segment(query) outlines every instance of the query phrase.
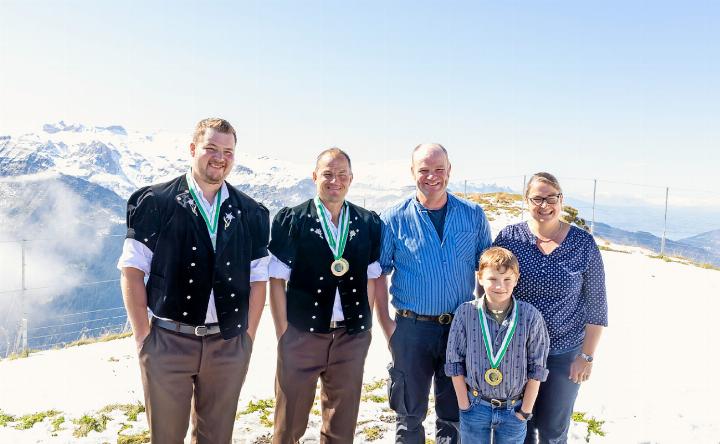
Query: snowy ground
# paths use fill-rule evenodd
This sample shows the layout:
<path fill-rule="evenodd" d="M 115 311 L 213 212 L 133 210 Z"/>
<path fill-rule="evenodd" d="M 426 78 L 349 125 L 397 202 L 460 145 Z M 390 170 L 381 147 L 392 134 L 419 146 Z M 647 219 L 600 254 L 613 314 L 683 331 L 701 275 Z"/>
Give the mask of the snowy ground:
<path fill-rule="evenodd" d="M 720 398 L 720 388 L 714 379 L 719 363 L 714 327 L 716 314 L 720 312 L 720 272 L 650 258 L 638 252 L 626 253 L 604 251 L 610 308 L 610 328 L 605 332 L 599 349 L 592 379 L 581 390 L 576 409 L 605 422 L 602 427 L 606 437 L 593 436 L 591 443 L 720 443 L 720 427 L 715 400 Z M 66 419 L 54 432 L 51 417 L 26 430 L 17 430 L 18 422 L 9 422 L 3 427 L 0 415 L 0 443 L 91 443 L 118 442 L 118 432 L 125 436 L 146 429 L 144 414 L 140 414 L 137 421 L 131 421 L 118 410 L 108 413 L 107 429 L 102 432 L 91 432 L 84 438 L 73 437 L 73 432 L 78 426 L 71 421 L 85 414 L 95 414 L 107 404 L 138 402 L 142 397 L 138 367 L 132 341 L 126 339 L 60 350 L 34 353 L 29 358 L 0 362 L 0 411 L 17 416 L 53 409 Z M 275 361 L 275 340 L 269 311 L 264 314 L 239 407 L 240 412 L 252 401 L 272 398 Z M 362 405 L 356 442 L 393 443 L 393 415 L 387 409 L 384 386 L 369 390 Z M 262 424 L 261 412 L 239 415 L 235 431 L 235 443 L 267 442 L 272 429 Z M 389 355 L 382 333 L 376 329 L 366 368 L 365 379 L 368 383 L 385 377 Z M 313 415 L 304 443 L 318 442 L 319 416 Z M 573 424 L 571 443 L 585 443 L 585 424 Z M 426 423 L 429 433 L 433 428 L 430 417 Z"/>

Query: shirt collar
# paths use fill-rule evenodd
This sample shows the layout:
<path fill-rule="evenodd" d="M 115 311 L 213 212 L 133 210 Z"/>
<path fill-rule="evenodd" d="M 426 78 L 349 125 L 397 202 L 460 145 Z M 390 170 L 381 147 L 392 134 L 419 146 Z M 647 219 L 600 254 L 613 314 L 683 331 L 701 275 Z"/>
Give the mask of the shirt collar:
<path fill-rule="evenodd" d="M 513 314 L 514 307 L 517 305 L 515 300 L 515 296 L 513 294 L 511 297 L 511 303 L 509 307 L 509 310 L 504 319 L 501 325 L 505 325 L 509 323 Z M 479 304 L 481 309 L 484 311 L 486 310 L 485 298 L 484 294 L 480 299 Z"/>
<path fill-rule="evenodd" d="M 447 192 L 447 199 L 446 206 L 449 211 L 452 208 L 456 205 L 457 199 L 451 192 Z M 412 200 L 415 206 L 418 211 L 430 211 L 422 205 L 417 198 L 417 190 L 415 190 L 412 196 Z"/>
<path fill-rule="evenodd" d="M 192 172 L 192 168 L 190 168 L 186 174 L 186 179 L 189 188 L 193 190 L 198 197 L 203 201 L 203 203 L 210 207 L 214 207 L 214 202 L 209 202 L 206 200 L 202 191 L 194 179 Z M 229 193 L 225 181 L 223 181 L 220 191 L 220 195 L 221 197 L 220 202 L 221 204 L 229 197 Z"/>

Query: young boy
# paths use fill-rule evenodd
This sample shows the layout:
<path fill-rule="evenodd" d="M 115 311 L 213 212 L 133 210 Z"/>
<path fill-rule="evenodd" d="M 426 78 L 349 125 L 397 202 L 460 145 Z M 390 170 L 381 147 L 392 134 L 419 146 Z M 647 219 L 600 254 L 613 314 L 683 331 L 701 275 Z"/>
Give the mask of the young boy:
<path fill-rule="evenodd" d="M 495 444 L 510 443 L 523 443 L 540 384 L 547 376 L 546 361 L 549 349 L 549 337 L 541 314 L 529 304 L 515 299 L 512 293 L 519 277 L 519 263 L 508 249 L 493 247 L 485 251 L 480 258 L 477 278 L 484 291 L 484 297 L 465 303 L 456 310 L 449 335 L 445 371 L 452 379 L 460 409 L 460 421 L 461 441 L 465 443 L 489 443 L 492 432 Z"/>

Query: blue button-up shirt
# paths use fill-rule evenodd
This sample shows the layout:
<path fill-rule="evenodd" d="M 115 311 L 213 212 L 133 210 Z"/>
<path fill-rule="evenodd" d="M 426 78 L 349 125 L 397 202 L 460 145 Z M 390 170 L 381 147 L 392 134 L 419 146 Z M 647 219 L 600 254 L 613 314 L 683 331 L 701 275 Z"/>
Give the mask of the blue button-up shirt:
<path fill-rule="evenodd" d="M 380 264 L 384 274 L 392 274 L 390 292 L 392 296 L 391 302 L 397 310 L 406 309 L 422 315 L 436 315 L 453 312 L 462 303 L 472 299 L 475 282 L 474 274 L 480 255 L 491 243 L 490 227 L 482 208 L 478 205 L 448 193 L 447 210 L 442 239 L 439 237 L 428 215 L 428 210 L 421 205 L 414 196 L 391 208 L 381 215 L 383 226 Z"/>
<path fill-rule="evenodd" d="M 466 383 L 479 391 L 481 395 L 489 398 L 504 399 L 514 398 L 523 393 L 528 378 L 544 382 L 549 374 L 546 364 L 549 347 L 549 338 L 541 314 L 530 304 L 518 300 L 518 320 L 514 335 L 498 368 L 503 374 L 502 382 L 494 387 L 485 382 L 484 375 L 491 366 L 485 347 L 478 310 L 484 310 L 484 299 L 477 299 L 460 306 L 455 314 L 449 334 L 445 372 L 448 376 L 464 375 Z M 497 354 L 514 315 L 512 308 L 501 325 L 491 316 L 487 314 L 489 335 L 493 343 L 493 352 Z"/>
<path fill-rule="evenodd" d="M 494 245 L 506 248 L 513 252 L 519 261 L 520 269 L 520 277 L 513 294 L 519 300 L 527 301 L 538 309 L 543 316 L 550 336 L 550 355 L 565 353 L 580 346 L 584 339 L 586 324 L 608 326 L 608 309 L 606 293 L 604 268 L 601 255 L 592 235 L 572 225 L 566 237 L 557 248 L 549 254 L 545 254 L 536 246 L 537 239 L 531 231 L 526 222 L 506 226 L 498 235 Z"/>

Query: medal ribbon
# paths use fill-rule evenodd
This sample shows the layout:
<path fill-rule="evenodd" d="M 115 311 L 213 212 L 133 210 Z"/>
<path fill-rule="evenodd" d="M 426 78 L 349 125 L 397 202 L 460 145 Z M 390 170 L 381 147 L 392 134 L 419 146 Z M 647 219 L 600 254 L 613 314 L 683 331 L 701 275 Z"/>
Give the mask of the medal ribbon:
<path fill-rule="evenodd" d="M 322 222 L 321 226 L 328 244 L 336 261 L 342 257 L 347 241 L 349 230 L 349 210 L 346 202 L 344 203 L 339 219 L 339 238 L 337 242 L 330 228 L 328 218 L 325 207 L 316 195 L 314 201 Z"/>
<path fill-rule="evenodd" d="M 193 188 L 192 183 L 189 176 L 188 181 L 189 189 L 190 193 L 195 201 L 200 212 L 211 235 L 214 236 L 217 230 L 220 212 L 221 201 L 222 187 L 217 192 L 217 196 L 215 205 L 214 210 L 214 220 L 210 221 L 205 211 L 201 202 Z"/>
<path fill-rule="evenodd" d="M 502 360 L 508 348 L 510 342 L 515 333 L 518 317 L 517 302 L 513 299 L 513 317 L 503 340 L 500 349 L 497 354 L 494 354 L 490 333 L 484 309 L 482 305 L 478 308 L 484 342 L 488 358 L 493 369 L 497 368 Z"/>

